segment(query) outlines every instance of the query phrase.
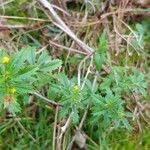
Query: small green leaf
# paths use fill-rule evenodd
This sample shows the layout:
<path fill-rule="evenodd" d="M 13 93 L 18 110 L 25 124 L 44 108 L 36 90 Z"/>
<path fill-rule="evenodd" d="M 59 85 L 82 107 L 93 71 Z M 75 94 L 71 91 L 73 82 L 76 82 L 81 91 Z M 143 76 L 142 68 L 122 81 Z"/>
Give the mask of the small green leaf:
<path fill-rule="evenodd" d="M 27 59 L 29 63 L 29 64 L 33 65 L 35 63 L 36 55 L 36 47 L 32 47 L 28 46 L 30 47 L 25 48 L 27 52 L 26 55 Z"/>
<path fill-rule="evenodd" d="M 103 31 L 102 35 L 101 35 L 100 39 L 99 43 L 100 41 L 100 47 L 99 45 L 98 53 L 106 52 L 107 48 L 107 44 L 106 35 L 106 31 Z"/>
<path fill-rule="evenodd" d="M 56 60 L 51 60 L 48 64 L 42 65 L 40 71 L 46 72 L 50 72 L 56 69 L 61 66 L 62 62 L 60 60 L 54 59 Z"/>
<path fill-rule="evenodd" d="M 40 64 L 44 64 L 46 62 L 51 60 L 51 58 L 46 51 L 43 51 L 41 55 L 39 57 L 37 63 Z"/>
<path fill-rule="evenodd" d="M 100 55 L 100 53 L 96 53 L 94 57 L 94 59 L 95 65 L 97 70 L 100 71 L 104 62 L 105 62 L 106 56 L 105 58 L 105 53 L 101 53 Z"/>
<path fill-rule="evenodd" d="M 11 63 L 11 68 L 15 71 L 17 72 L 20 68 L 21 70 L 21 67 L 24 63 L 27 57 L 26 55 L 26 51 L 24 48 L 14 56 Z"/>
<path fill-rule="evenodd" d="M 31 66 L 33 67 L 27 67 L 17 73 L 15 79 L 14 77 L 13 81 L 17 81 L 20 80 L 18 81 L 23 80 L 27 80 L 34 77 L 32 76 L 35 75 L 38 69 L 38 67 Z"/>

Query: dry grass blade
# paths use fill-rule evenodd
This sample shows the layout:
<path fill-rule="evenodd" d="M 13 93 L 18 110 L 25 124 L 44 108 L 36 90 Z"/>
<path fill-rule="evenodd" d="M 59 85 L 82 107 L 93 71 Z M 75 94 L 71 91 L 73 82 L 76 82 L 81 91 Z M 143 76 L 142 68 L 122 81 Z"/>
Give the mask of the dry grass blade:
<path fill-rule="evenodd" d="M 31 26 L 27 25 L 1 25 L 0 23 L 0 30 L 11 29 L 30 29 L 34 28 L 35 25 L 29 25 Z"/>
<path fill-rule="evenodd" d="M 1 1 L 0 3 L 0 7 L 4 7 L 3 6 L 8 4 L 14 1 L 15 0 L 10 0 L 8 1 L 3 1 L 5 2 Z"/>
<path fill-rule="evenodd" d="M 38 93 L 34 92 L 33 95 L 35 95 L 35 96 L 40 98 L 46 102 L 54 106 L 62 106 L 62 105 L 56 102 L 45 97 Z"/>
<path fill-rule="evenodd" d="M 5 15 L 0 15 L 0 18 L 8 19 L 12 19 L 23 20 L 29 20 L 33 21 L 46 22 L 50 22 L 50 20 L 46 20 L 38 18 L 26 17 L 12 16 L 5 16 L 7 15 L 3 16 Z"/>
<path fill-rule="evenodd" d="M 57 14 L 50 3 L 46 0 L 38 0 L 42 6 L 43 6 L 49 10 L 50 17 L 48 14 L 49 19 L 50 18 L 52 18 L 54 24 L 66 33 L 80 46 L 86 53 L 91 54 L 93 51 L 93 49 L 87 45 L 82 41 L 76 37 L 76 36 L 70 29 L 62 20 Z"/>
<path fill-rule="evenodd" d="M 75 50 L 77 49 L 69 48 L 67 47 L 59 44 L 52 41 L 50 41 L 48 42 L 52 45 L 63 49 L 66 50 L 73 52 L 75 52 L 81 54 L 87 55 L 87 53 L 81 51 Z"/>

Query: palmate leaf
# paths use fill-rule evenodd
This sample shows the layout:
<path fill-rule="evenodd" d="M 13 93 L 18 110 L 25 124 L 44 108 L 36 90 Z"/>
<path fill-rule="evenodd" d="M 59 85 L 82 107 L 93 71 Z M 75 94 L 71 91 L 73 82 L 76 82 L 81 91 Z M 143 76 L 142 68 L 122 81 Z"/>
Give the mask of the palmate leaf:
<path fill-rule="evenodd" d="M 58 79 L 61 85 L 63 85 L 64 88 L 68 88 L 70 85 L 69 81 L 66 75 L 62 73 L 63 74 L 59 74 L 58 77 Z"/>
<path fill-rule="evenodd" d="M 20 82 L 16 83 L 15 82 L 14 86 L 16 89 L 17 93 L 21 95 L 28 94 L 33 92 L 33 86 L 31 82 L 29 83 L 20 84 Z"/>
<path fill-rule="evenodd" d="M 15 71 L 17 72 L 20 68 L 21 70 L 21 68 L 24 64 L 26 60 L 32 65 L 35 64 L 36 56 L 36 49 L 37 48 L 33 47 L 27 46 L 29 47 L 22 48 L 20 52 L 19 52 L 15 55 L 13 56 L 10 68 L 12 68 L 14 72 Z"/>
<path fill-rule="evenodd" d="M 141 95 L 146 97 L 147 95 L 147 83 L 146 83 L 144 74 L 140 72 L 136 71 L 134 71 L 134 74 L 129 76 L 129 80 L 131 84 L 129 87 L 129 90 L 133 91 L 137 93 L 140 93 Z"/>
<path fill-rule="evenodd" d="M 35 84 L 33 84 L 37 87 L 41 87 L 45 85 L 49 82 L 51 81 L 51 74 L 40 72 L 38 70 L 38 74 L 36 75 L 37 79 Z"/>
<path fill-rule="evenodd" d="M 15 77 L 11 80 L 15 81 L 28 80 L 33 79 L 35 74 L 37 73 L 38 69 L 38 67 L 32 66 L 28 66 L 30 67 L 26 67 L 18 72 L 19 73 L 15 74 Z"/>
<path fill-rule="evenodd" d="M 29 64 L 33 65 L 34 63 L 35 65 L 36 57 L 36 47 L 29 47 L 31 46 L 28 47 L 24 49 L 26 52 L 27 62 L 28 60 Z"/>
<path fill-rule="evenodd" d="M 41 65 L 41 64 L 45 64 L 45 62 L 47 62 L 51 60 L 51 58 L 48 54 L 48 53 L 44 51 L 43 53 L 42 51 L 42 53 L 39 57 L 37 61 L 37 63 Z"/>
<path fill-rule="evenodd" d="M 56 69 L 61 66 L 62 62 L 60 60 L 56 59 L 54 60 L 52 60 L 46 64 L 42 65 L 42 67 L 40 67 L 40 71 L 45 72 L 50 72 Z"/>
<path fill-rule="evenodd" d="M 100 85 L 100 89 L 103 90 L 108 90 L 106 89 L 110 88 L 111 84 L 112 84 L 113 80 L 110 75 L 109 77 L 103 78 L 103 81 Z"/>
<path fill-rule="evenodd" d="M 13 57 L 11 61 L 10 68 L 15 72 L 19 71 L 20 68 L 21 70 L 21 68 L 24 63 L 26 59 L 27 58 L 25 49 L 23 49 L 15 55 Z"/>

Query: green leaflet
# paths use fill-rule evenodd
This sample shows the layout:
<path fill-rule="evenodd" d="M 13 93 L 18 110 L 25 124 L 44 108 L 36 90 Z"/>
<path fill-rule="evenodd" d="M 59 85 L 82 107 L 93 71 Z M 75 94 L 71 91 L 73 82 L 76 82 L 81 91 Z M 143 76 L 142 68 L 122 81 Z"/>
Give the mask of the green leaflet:
<path fill-rule="evenodd" d="M 97 70 L 100 71 L 102 67 L 102 66 L 104 63 L 106 59 L 106 54 L 104 53 L 95 53 L 94 58 L 95 65 Z"/>
<path fill-rule="evenodd" d="M 103 63 L 104 64 L 106 60 L 106 54 L 107 46 L 106 33 L 104 30 L 99 40 L 99 44 L 100 42 L 99 47 L 96 52 L 94 56 L 94 60 L 95 64 L 97 70 L 100 71 L 102 67 Z"/>

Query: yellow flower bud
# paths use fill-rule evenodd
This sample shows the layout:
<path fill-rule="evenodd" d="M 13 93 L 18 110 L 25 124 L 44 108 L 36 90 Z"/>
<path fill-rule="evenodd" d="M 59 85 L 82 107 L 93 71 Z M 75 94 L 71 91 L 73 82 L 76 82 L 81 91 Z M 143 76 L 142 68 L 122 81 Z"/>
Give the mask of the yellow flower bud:
<path fill-rule="evenodd" d="M 8 57 L 3 57 L 2 62 L 4 64 L 8 64 L 10 60 L 10 58 Z"/>
<path fill-rule="evenodd" d="M 79 90 L 79 86 L 75 85 L 77 86 L 74 86 L 74 90 L 76 91 Z"/>
<path fill-rule="evenodd" d="M 80 89 L 81 88 L 77 85 L 76 84 L 73 88 L 73 92 L 77 94 L 78 92 L 79 94 Z"/>
<path fill-rule="evenodd" d="M 11 88 L 10 91 L 11 94 L 15 94 L 16 92 L 16 88 Z"/>

